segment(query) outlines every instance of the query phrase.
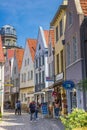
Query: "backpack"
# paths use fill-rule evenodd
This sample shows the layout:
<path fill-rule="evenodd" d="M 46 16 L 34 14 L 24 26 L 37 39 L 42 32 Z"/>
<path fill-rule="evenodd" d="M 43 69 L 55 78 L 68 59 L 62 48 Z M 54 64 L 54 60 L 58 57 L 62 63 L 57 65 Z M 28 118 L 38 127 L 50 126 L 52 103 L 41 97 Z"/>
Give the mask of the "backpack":
<path fill-rule="evenodd" d="M 19 101 L 17 104 L 17 108 L 20 108 L 21 106 Z"/>

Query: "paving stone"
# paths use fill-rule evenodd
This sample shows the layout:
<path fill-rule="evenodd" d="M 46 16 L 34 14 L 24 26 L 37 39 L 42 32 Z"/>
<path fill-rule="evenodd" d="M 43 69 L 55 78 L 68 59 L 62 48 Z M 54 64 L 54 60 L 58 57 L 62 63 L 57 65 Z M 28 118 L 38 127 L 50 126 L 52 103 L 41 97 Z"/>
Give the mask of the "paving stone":
<path fill-rule="evenodd" d="M 43 118 L 42 119 L 42 115 L 39 115 L 39 120 L 30 122 L 30 115 L 27 113 L 22 113 L 22 115 L 16 115 L 15 116 L 14 111 L 5 111 L 4 114 L 2 121 L 1 123 L 0 121 L 0 130 L 65 130 L 64 127 L 59 119 Z"/>

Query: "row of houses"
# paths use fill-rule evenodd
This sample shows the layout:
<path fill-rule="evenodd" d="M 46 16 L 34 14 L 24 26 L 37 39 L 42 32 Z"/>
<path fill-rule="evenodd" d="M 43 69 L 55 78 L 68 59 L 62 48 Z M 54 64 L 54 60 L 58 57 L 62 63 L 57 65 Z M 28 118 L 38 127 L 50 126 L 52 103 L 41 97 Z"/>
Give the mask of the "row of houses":
<path fill-rule="evenodd" d="M 15 102 L 18 98 L 21 100 L 23 109 L 26 109 L 29 104 L 30 101 L 34 99 L 35 101 L 40 103 L 47 102 L 47 103 L 52 105 L 52 107 L 55 99 L 56 99 L 60 100 L 61 108 L 61 113 L 62 115 L 68 113 L 72 111 L 72 108 L 77 107 L 82 109 L 87 110 L 87 91 L 81 81 L 85 80 L 87 76 L 87 62 L 86 58 L 87 56 L 86 52 L 87 44 L 86 46 L 87 38 L 87 4 L 86 0 L 74 0 L 70 1 L 64 0 L 62 4 L 58 9 L 51 22 L 50 21 L 50 26 L 49 30 L 45 30 L 41 27 L 39 27 L 37 39 L 29 38 L 26 40 L 25 49 L 17 48 L 19 49 L 8 49 L 7 52 L 7 57 L 6 59 L 4 72 L 5 78 L 4 97 L 4 101 L 11 101 L 11 106 L 15 107 L 14 106 Z M 73 83 L 73 86 L 70 84 Z M 66 83 L 67 80 L 68 83 Z M 70 88 L 73 87 L 73 89 Z M 65 82 L 65 86 L 64 85 Z"/>

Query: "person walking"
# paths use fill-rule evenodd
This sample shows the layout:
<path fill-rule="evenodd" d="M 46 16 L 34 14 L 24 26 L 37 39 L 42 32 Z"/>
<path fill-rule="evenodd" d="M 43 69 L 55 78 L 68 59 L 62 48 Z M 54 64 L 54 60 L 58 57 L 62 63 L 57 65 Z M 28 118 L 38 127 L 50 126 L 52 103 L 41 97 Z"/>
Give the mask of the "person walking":
<path fill-rule="evenodd" d="M 38 118 L 39 107 L 39 103 L 37 102 L 35 105 L 35 115 L 34 115 L 36 120 L 40 118 Z"/>
<path fill-rule="evenodd" d="M 15 116 L 17 112 L 18 111 L 17 106 L 18 101 L 16 101 L 15 104 Z"/>
<path fill-rule="evenodd" d="M 17 105 L 18 115 L 21 115 L 21 104 L 20 99 L 17 103 Z"/>
<path fill-rule="evenodd" d="M 36 105 L 35 107 L 35 101 L 33 101 L 29 104 L 30 114 L 30 121 L 34 120 L 33 119 L 34 113 L 35 113 L 35 109 Z"/>
<path fill-rule="evenodd" d="M 58 120 L 59 115 L 60 105 L 60 101 L 59 100 L 55 100 L 54 104 L 54 108 L 55 118 L 57 118 Z"/>

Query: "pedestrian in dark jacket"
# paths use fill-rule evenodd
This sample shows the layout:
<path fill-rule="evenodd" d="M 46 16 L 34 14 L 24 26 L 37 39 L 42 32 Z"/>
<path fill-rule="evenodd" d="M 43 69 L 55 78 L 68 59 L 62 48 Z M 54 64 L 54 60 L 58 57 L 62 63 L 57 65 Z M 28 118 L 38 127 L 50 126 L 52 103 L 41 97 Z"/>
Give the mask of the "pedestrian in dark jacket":
<path fill-rule="evenodd" d="M 19 100 L 17 103 L 18 115 L 21 115 L 21 102 Z"/>
<path fill-rule="evenodd" d="M 34 113 L 35 113 L 35 101 L 33 101 L 29 104 L 30 114 L 30 120 L 32 121 Z"/>

